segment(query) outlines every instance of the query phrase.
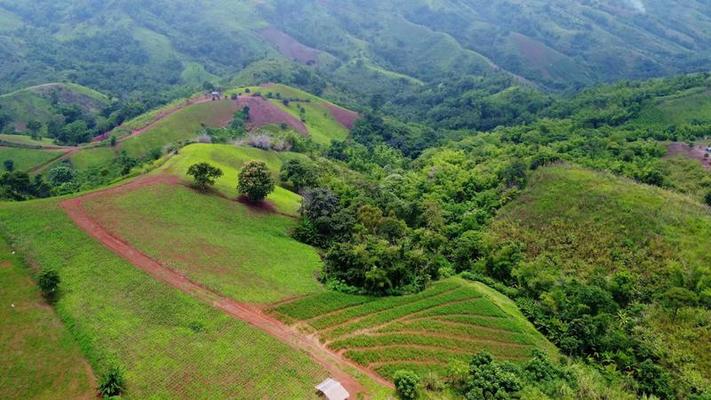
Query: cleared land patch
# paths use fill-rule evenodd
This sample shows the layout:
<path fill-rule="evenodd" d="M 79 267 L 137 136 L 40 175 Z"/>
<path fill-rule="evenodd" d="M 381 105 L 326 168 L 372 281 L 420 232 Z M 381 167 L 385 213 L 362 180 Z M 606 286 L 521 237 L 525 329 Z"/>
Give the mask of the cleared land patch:
<path fill-rule="evenodd" d="M 9 400 L 42 399 L 95 399 L 95 383 L 92 370 L 82 355 L 78 344 L 61 322 L 50 306 L 44 302 L 35 284 L 29 277 L 29 270 L 11 250 L 4 240 L 0 239 L 0 355 L 0 398 Z"/>
<path fill-rule="evenodd" d="M 59 150 L 51 150 L 33 149 L 13 147 L 0 147 L 0 163 L 9 160 L 13 160 L 15 170 L 28 172 L 34 168 L 50 162 L 62 156 L 66 152 Z"/>
<path fill-rule="evenodd" d="M 506 308 L 499 305 L 501 298 L 494 298 L 490 290 L 479 284 L 455 278 L 436 283 L 424 292 L 411 296 L 380 298 L 347 295 L 329 292 L 274 306 L 272 310 L 278 317 L 307 331 L 314 331 L 325 344 L 359 364 L 373 369 L 383 376 L 391 378 L 398 369 L 410 369 L 423 373 L 434 371 L 444 373 L 449 362 L 456 359 L 468 362 L 473 354 L 483 350 L 491 352 L 496 358 L 515 361 L 526 360 L 534 348 L 540 347 L 553 352 L 552 347 L 525 319 L 510 303 Z"/>

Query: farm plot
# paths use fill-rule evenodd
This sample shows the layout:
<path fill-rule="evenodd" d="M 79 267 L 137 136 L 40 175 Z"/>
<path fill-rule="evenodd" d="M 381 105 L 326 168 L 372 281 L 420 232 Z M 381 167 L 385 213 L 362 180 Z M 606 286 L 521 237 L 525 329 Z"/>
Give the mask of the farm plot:
<path fill-rule="evenodd" d="M 377 298 L 326 293 L 275 306 L 271 311 L 280 318 L 307 330 L 314 330 L 329 348 L 340 352 L 357 363 L 372 369 L 390 379 L 398 369 L 409 369 L 421 372 L 434 371 L 443 372 L 451 360 L 469 361 L 472 355 L 483 350 L 489 351 L 497 358 L 516 362 L 528 359 L 533 349 L 537 347 L 552 351 L 552 347 L 523 317 L 508 300 L 504 300 L 482 285 L 456 278 L 436 283 L 427 290 L 415 295 L 399 297 Z M 502 306 L 502 300 L 510 303 Z"/>
<path fill-rule="evenodd" d="M 9 160 L 14 162 L 14 170 L 26 172 L 33 168 L 49 162 L 62 156 L 64 152 L 60 150 L 51 150 L 35 149 L 8 147 L 0 147 L 0 163 Z"/>
<path fill-rule="evenodd" d="M 10 238 L 18 251 L 29 258 L 40 268 L 56 268 L 62 280 L 60 297 L 56 310 L 96 372 L 100 375 L 109 365 L 119 365 L 124 371 L 127 387 L 124 399 L 316 399 L 312 386 L 329 375 L 324 369 L 307 356 L 257 329 L 154 279 L 119 257 L 76 227 L 54 199 L 0 205 L 0 228 L 3 234 Z M 73 379 L 77 372 L 66 367 L 66 379 Z M 66 398 L 78 398 L 81 394 L 67 394 Z M 4 368 L 2 379 L 8 376 Z M 23 398 L 46 398 L 27 396 Z"/>
<path fill-rule="evenodd" d="M 239 301 L 255 303 L 270 303 L 288 297 L 315 293 L 322 290 L 315 277 L 321 266 L 320 258 L 314 249 L 292 239 L 288 233 L 294 222 L 292 218 L 260 209 L 254 210 L 249 206 L 218 196 L 199 193 L 181 184 L 159 183 L 125 190 L 108 191 L 82 199 L 82 206 L 89 217 L 104 229 L 165 266 L 184 274 L 190 279 L 215 291 Z"/>

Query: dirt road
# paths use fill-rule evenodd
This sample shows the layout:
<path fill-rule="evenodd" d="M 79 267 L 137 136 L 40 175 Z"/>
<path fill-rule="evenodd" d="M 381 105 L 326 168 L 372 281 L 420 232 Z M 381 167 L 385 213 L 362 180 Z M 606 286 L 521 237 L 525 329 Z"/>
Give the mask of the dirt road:
<path fill-rule="evenodd" d="M 697 145 L 692 147 L 685 143 L 674 142 L 676 143 L 671 143 L 668 147 L 668 157 L 681 156 L 697 160 L 707 169 L 711 170 L 711 154 L 707 158 L 705 148 L 706 147 Z"/>
<path fill-rule="evenodd" d="M 155 175 L 137 179 L 123 185 L 92 193 L 85 196 L 64 201 L 61 206 L 79 227 L 114 252 L 151 276 L 225 312 L 231 316 L 255 327 L 296 349 L 304 352 L 321 365 L 355 397 L 359 393 L 369 398 L 367 391 L 355 378 L 345 371 L 349 369 L 357 369 L 377 382 L 391 388 L 392 384 L 374 372 L 354 363 L 320 343 L 316 337 L 306 335 L 263 312 L 258 306 L 235 301 L 189 279 L 182 274 L 163 265 L 134 248 L 93 221 L 83 208 L 83 201 L 101 196 L 114 194 L 137 189 L 141 187 L 160 184 L 179 184 L 178 177 L 167 175 Z"/>

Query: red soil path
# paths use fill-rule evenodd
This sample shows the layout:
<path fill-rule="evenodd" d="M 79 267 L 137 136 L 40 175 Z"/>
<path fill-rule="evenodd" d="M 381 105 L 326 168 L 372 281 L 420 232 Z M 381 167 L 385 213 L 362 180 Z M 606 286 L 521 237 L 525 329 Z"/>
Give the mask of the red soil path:
<path fill-rule="evenodd" d="M 336 379 L 340 381 L 354 398 L 360 393 L 367 396 L 366 389 L 353 377 L 344 370 L 348 368 L 355 368 L 379 383 L 387 387 L 394 386 L 371 370 L 355 364 L 337 353 L 330 350 L 314 336 L 307 336 L 267 314 L 257 306 L 238 302 L 226 297 L 191 280 L 182 274 L 163 265 L 134 248 L 93 221 L 83 208 L 83 201 L 102 196 L 117 194 L 147 186 L 162 184 L 179 184 L 179 178 L 167 175 L 156 175 L 137 179 L 123 185 L 88 194 L 82 197 L 67 200 L 61 203 L 61 207 L 80 228 L 114 252 L 151 276 L 225 312 L 229 315 L 253 326 L 296 349 L 304 352 L 321 365 Z"/>
<path fill-rule="evenodd" d="M 350 130 L 353 129 L 356 120 L 360 117 L 359 114 L 353 111 L 342 108 L 333 104 L 327 103 L 326 106 L 329 110 L 333 118 L 339 123 L 343 126 Z"/>
<path fill-rule="evenodd" d="M 280 124 L 284 123 L 303 135 L 308 136 L 308 130 L 304 123 L 290 114 L 280 109 L 269 101 L 259 96 L 239 96 L 237 103 L 240 109 L 247 105 L 250 109 L 250 119 L 247 125 L 249 130 L 272 124 Z"/>
<path fill-rule="evenodd" d="M 707 159 L 704 146 L 698 146 L 690 147 L 688 144 L 676 142 L 678 143 L 671 143 L 668 147 L 668 157 L 681 156 L 697 160 L 707 169 L 711 170 L 711 154 Z"/>

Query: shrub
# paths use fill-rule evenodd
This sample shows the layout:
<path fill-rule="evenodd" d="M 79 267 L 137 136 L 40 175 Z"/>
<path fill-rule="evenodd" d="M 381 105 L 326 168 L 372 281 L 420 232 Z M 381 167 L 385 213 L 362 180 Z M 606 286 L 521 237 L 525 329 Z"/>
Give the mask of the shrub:
<path fill-rule="evenodd" d="M 76 176 L 76 172 L 69 167 L 64 165 L 61 165 L 54 168 L 49 171 L 47 177 L 50 183 L 54 186 L 59 186 L 66 183 L 70 182 L 74 180 Z"/>
<path fill-rule="evenodd" d="M 207 187 L 215 184 L 216 179 L 223 175 L 223 171 L 220 169 L 213 166 L 208 163 L 202 162 L 190 166 L 187 172 L 187 174 L 193 177 L 195 186 L 199 189 L 205 191 Z"/>
<path fill-rule="evenodd" d="M 404 400 L 413 400 L 419 398 L 419 391 L 418 387 L 420 380 L 418 375 L 411 371 L 404 370 L 400 370 L 394 373 L 394 382 L 399 397 Z"/>
<path fill-rule="evenodd" d="M 439 392 L 445 390 L 445 384 L 437 373 L 433 372 L 428 372 L 422 379 L 422 387 L 429 391 L 435 392 Z"/>
<path fill-rule="evenodd" d="M 46 270 L 42 271 L 38 278 L 38 285 L 43 295 L 47 301 L 52 302 L 56 300 L 58 293 L 59 285 L 61 281 L 59 276 L 57 272 L 51 269 Z"/>
<path fill-rule="evenodd" d="M 238 189 L 239 193 L 247 197 L 250 202 L 257 202 L 261 201 L 274 190 L 275 184 L 267 165 L 261 161 L 249 161 L 242 169 L 238 178 Z"/>
<path fill-rule="evenodd" d="M 3 163 L 4 169 L 8 172 L 13 172 L 15 168 L 15 165 L 13 160 L 5 160 Z M 711 193 L 710 194 L 711 196 Z"/>
<path fill-rule="evenodd" d="M 108 398 L 121 395 L 125 389 L 125 384 L 122 370 L 116 366 L 111 366 L 101 378 L 100 384 L 98 390 L 100 395 L 105 398 Z"/>
<path fill-rule="evenodd" d="M 711 191 L 710 191 L 705 195 L 704 199 L 705 203 L 709 206 L 711 206 Z"/>

